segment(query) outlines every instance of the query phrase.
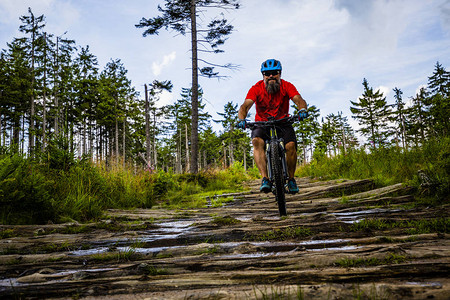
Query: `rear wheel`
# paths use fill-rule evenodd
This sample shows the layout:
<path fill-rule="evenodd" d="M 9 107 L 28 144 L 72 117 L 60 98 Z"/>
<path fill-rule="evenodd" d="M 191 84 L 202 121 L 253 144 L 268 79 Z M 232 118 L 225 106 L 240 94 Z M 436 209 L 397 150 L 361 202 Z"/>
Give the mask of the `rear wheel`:
<path fill-rule="evenodd" d="M 274 182 L 273 183 L 275 187 L 275 194 L 279 210 L 280 216 L 286 216 L 287 214 L 286 209 L 285 194 L 284 179 L 281 159 L 280 156 L 280 150 L 278 142 L 273 139 L 270 143 L 271 151 L 271 166 L 273 173 L 273 178 Z"/>

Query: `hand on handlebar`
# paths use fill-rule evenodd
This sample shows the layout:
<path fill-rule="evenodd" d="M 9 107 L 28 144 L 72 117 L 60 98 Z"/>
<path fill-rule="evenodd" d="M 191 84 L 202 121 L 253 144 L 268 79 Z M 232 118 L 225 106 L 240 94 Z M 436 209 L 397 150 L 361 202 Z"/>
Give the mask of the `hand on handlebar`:
<path fill-rule="evenodd" d="M 308 117 L 308 113 L 306 109 L 304 108 L 303 108 L 299 110 L 298 115 L 298 120 L 301 121 L 307 118 Z"/>
<path fill-rule="evenodd" d="M 248 122 L 244 119 L 245 120 L 239 120 L 237 124 L 237 128 L 241 129 L 245 129 L 246 127 L 246 123 Z"/>

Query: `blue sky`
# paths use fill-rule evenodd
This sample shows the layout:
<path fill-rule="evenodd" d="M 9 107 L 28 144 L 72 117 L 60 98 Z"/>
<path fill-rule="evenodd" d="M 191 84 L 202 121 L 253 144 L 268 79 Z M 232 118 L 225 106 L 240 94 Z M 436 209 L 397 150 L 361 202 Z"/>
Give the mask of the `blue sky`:
<path fill-rule="evenodd" d="M 224 71 L 220 74 L 231 76 L 224 80 L 200 78 L 208 111 L 215 119 L 219 118 L 216 112 L 221 112 L 228 101 L 241 105 L 249 88 L 261 78 L 259 70 L 262 61 L 268 58 L 277 58 L 282 62 L 283 68 L 282 78 L 293 83 L 310 105 L 314 105 L 320 109 L 322 116 L 342 111 L 352 125 L 358 128 L 349 111 L 350 100 L 355 101 L 363 92 L 362 81 L 367 78 L 369 85 L 384 92 L 389 103 L 394 103 L 392 88 L 397 87 L 402 90 L 405 102 L 414 95 L 421 86 L 425 85 L 438 60 L 448 71 L 450 67 L 450 0 L 274 0 L 270 2 L 255 0 L 241 0 L 242 7 L 238 10 L 223 12 L 225 17 L 234 25 L 235 29 L 224 46 L 225 53 L 207 57 L 210 61 L 221 64 L 230 62 L 241 66 L 238 71 Z M 154 80 L 171 80 L 174 85 L 173 93 L 163 93 L 159 105 L 168 104 L 180 98 L 181 88 L 190 86 L 190 38 L 162 30 L 158 36 L 141 37 L 143 30 L 134 27 L 142 17 L 150 18 L 158 15 L 157 4 L 164 5 L 163 0 L 0 0 L 0 46 L 3 50 L 13 38 L 21 36 L 18 29 L 21 24 L 19 17 L 26 14 L 29 6 L 36 16 L 44 14 L 46 18 L 46 30 L 56 35 L 62 35 L 75 40 L 78 47 L 89 45 L 92 53 L 97 56 L 101 70 L 111 58 L 121 59 L 135 88 L 143 94 L 143 85 Z M 208 22 L 210 17 L 222 12 L 218 10 L 202 14 L 200 18 Z"/>

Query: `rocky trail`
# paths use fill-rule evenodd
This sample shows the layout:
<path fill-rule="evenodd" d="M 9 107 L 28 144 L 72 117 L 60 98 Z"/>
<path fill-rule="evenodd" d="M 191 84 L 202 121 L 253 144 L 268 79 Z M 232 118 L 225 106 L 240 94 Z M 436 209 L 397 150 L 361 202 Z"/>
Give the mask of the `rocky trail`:
<path fill-rule="evenodd" d="M 0 298 L 5 299 L 450 299 L 450 275 L 449 206 L 433 207 L 419 207 L 415 205 L 411 189 L 398 184 L 376 190 L 371 180 L 350 181 L 346 180 L 315 182 L 305 178 L 297 179 L 301 192 L 287 197 L 288 217 L 280 218 L 273 195 L 258 193 L 259 181 L 249 183 L 250 190 L 244 193 L 214 197 L 213 202 L 223 197 L 234 198 L 223 206 L 191 210 L 140 209 L 131 211 L 113 210 L 107 212 L 108 218 L 95 224 L 54 224 L 42 226 L 0 226 Z"/>

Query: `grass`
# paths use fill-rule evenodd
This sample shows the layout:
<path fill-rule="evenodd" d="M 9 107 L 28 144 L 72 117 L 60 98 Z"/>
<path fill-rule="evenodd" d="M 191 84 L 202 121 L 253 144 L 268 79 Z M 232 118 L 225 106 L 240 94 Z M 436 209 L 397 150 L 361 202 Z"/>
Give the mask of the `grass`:
<path fill-rule="evenodd" d="M 412 148 L 407 151 L 401 149 L 394 146 L 373 150 L 369 153 L 364 149 L 349 149 L 345 154 L 340 154 L 333 157 L 328 157 L 324 155 L 315 155 L 312 162 L 304 166 L 299 167 L 296 172 L 296 176 L 318 178 L 325 180 L 345 178 L 350 179 L 373 179 L 376 186 L 385 186 L 397 183 L 405 183 L 416 188 L 423 202 L 427 204 L 440 205 L 449 201 L 450 187 L 450 137 L 446 137 L 439 140 L 432 140 L 428 142 L 420 147 Z M 419 170 L 426 174 L 435 185 L 431 187 L 425 186 L 418 173 Z"/>
<path fill-rule="evenodd" d="M 338 202 L 341 204 L 346 204 L 350 203 L 350 201 L 348 197 L 349 196 L 343 195 L 342 196 L 342 197 L 338 199 Z"/>
<path fill-rule="evenodd" d="M 208 247 L 197 252 L 194 254 L 197 255 L 208 254 L 210 255 L 218 253 L 218 252 L 220 249 L 220 247 L 216 246 L 212 247 Z"/>
<path fill-rule="evenodd" d="M 340 259 L 334 264 L 341 267 L 349 268 L 356 267 L 361 267 L 374 266 L 392 264 L 399 264 L 404 262 L 407 260 L 407 256 L 400 255 L 393 253 L 389 253 L 384 257 L 380 259 L 375 257 L 367 258 L 358 258 L 350 259 L 346 258 Z"/>
<path fill-rule="evenodd" d="M 151 265 L 143 264 L 141 265 L 140 271 L 144 274 L 150 276 L 169 275 L 172 273 L 167 270 L 168 269 L 158 268 L 156 267 Z"/>
<path fill-rule="evenodd" d="M 442 218 L 418 220 L 402 220 L 398 221 L 379 218 L 372 218 L 370 219 L 364 219 L 354 223 L 347 229 L 342 229 L 343 231 L 348 230 L 355 232 L 357 231 L 374 230 L 387 230 L 401 228 L 407 234 L 411 235 L 431 233 L 449 233 L 450 229 L 450 218 Z"/>
<path fill-rule="evenodd" d="M 300 226 L 296 226 L 294 227 L 289 227 L 281 229 L 270 230 L 250 237 L 250 239 L 261 241 L 282 240 L 286 240 L 298 238 L 302 238 L 313 235 L 313 233 L 310 229 Z"/>
<path fill-rule="evenodd" d="M 254 286 L 253 291 L 256 299 L 269 300 L 275 300 L 279 299 L 288 300 L 294 299 L 303 300 L 304 298 L 304 292 L 302 287 L 298 286 L 296 291 L 291 289 L 290 287 L 284 286 L 274 286 L 272 285 L 268 291 L 267 286 L 264 286 L 264 290 L 261 288 Z"/>
<path fill-rule="evenodd" d="M 232 202 L 234 201 L 234 197 L 230 196 L 226 197 L 219 197 L 215 196 L 215 197 L 210 198 L 212 208 L 213 207 L 221 207 L 228 203 Z"/>
<path fill-rule="evenodd" d="M 126 251 L 111 252 L 95 254 L 90 256 L 90 260 L 97 262 L 101 262 L 118 261 L 116 262 L 132 261 L 138 259 L 141 255 L 137 254 L 134 247 L 129 247 Z"/>
<path fill-rule="evenodd" d="M 0 239 L 4 239 L 18 236 L 18 233 L 13 229 L 4 229 L 6 230 L 1 230 L 0 233 Z"/>

